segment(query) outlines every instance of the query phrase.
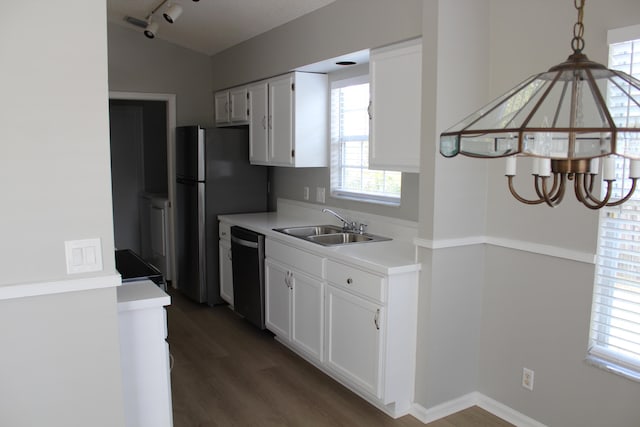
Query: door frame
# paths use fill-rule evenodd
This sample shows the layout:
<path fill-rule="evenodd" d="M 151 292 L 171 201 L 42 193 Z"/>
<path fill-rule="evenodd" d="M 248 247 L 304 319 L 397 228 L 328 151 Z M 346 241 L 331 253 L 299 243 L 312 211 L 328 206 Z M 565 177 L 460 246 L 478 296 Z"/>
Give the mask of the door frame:
<path fill-rule="evenodd" d="M 175 217 L 173 207 L 175 204 L 175 173 L 175 139 L 176 117 L 176 95 L 165 93 L 149 93 L 135 92 L 109 91 L 109 99 L 118 100 L 147 101 L 162 101 L 166 103 L 167 165 L 168 192 L 169 206 L 169 231 L 172 287 L 177 288 L 177 264 L 175 254 Z"/>

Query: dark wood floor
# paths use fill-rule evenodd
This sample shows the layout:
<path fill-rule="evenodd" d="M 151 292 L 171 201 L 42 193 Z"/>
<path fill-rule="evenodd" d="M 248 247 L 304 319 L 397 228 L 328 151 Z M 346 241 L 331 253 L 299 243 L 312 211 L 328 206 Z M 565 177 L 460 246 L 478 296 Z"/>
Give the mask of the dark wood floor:
<path fill-rule="evenodd" d="M 172 305 L 168 307 L 169 344 L 174 361 L 171 377 L 174 421 L 174 427 L 252 426 L 425 426 L 411 415 L 394 420 L 336 382 L 274 340 L 270 333 L 259 330 L 236 315 L 224 305 L 212 308 L 190 302 L 174 290 L 170 290 Z M 478 408 L 474 407 L 430 424 L 431 427 L 502 427 L 511 425 Z"/>

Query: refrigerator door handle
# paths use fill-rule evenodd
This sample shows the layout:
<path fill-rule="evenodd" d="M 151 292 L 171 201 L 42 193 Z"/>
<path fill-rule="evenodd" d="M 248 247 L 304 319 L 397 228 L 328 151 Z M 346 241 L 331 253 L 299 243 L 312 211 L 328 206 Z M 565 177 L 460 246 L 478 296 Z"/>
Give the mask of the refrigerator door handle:
<path fill-rule="evenodd" d="M 206 282 L 206 237 L 205 199 L 205 183 L 198 183 L 198 192 L 197 196 L 198 200 L 198 231 L 199 235 L 198 242 L 198 260 L 200 285 L 205 286 Z"/>
<path fill-rule="evenodd" d="M 205 147 L 205 129 L 198 127 L 197 130 L 197 156 L 198 154 L 197 163 L 197 176 L 199 181 L 206 181 L 206 175 L 205 162 L 206 158 Z"/>

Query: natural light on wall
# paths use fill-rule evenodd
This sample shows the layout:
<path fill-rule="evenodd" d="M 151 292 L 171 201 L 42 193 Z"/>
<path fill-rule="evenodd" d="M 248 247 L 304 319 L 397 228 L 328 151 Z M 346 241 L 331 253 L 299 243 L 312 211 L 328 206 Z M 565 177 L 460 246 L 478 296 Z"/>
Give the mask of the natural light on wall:
<path fill-rule="evenodd" d="M 600 214 L 598 252 L 594 290 L 589 349 L 590 360 L 600 366 L 633 379 L 640 380 L 640 192 L 636 192 L 628 202 L 618 207 L 605 209 Z M 630 74 L 636 78 L 640 78 L 640 25 L 610 32 L 609 68 Z M 640 107 L 619 100 L 627 98 L 618 96 L 620 91 L 610 87 L 607 93 L 607 101 L 617 126 L 627 126 L 631 122 L 640 121 Z M 615 165 L 616 175 L 621 177 L 629 167 L 628 160 L 618 158 Z M 629 188 L 622 188 L 626 180 L 616 179 L 614 191 L 617 195 L 624 194 Z"/>
<path fill-rule="evenodd" d="M 370 202 L 396 205 L 400 205 L 401 185 L 401 172 L 394 171 L 372 170 L 368 169 L 369 149 L 369 118 L 368 114 L 369 98 L 369 84 L 366 79 L 366 75 L 361 77 L 333 82 L 331 93 L 331 196 L 336 197 L 354 199 Z"/>

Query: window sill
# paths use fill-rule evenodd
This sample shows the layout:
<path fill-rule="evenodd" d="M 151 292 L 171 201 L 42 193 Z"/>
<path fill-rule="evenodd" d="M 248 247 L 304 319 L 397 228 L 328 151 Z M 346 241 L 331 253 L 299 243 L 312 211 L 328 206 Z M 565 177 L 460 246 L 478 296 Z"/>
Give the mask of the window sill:
<path fill-rule="evenodd" d="M 640 382 L 640 372 L 620 365 L 605 359 L 593 355 L 589 355 L 585 358 L 585 362 L 590 365 L 604 370 L 623 377 L 635 382 Z"/>
<path fill-rule="evenodd" d="M 402 204 L 400 199 L 385 199 L 373 197 L 367 197 L 367 195 L 360 194 L 356 194 L 340 192 L 331 192 L 331 197 L 339 199 L 354 201 L 365 203 L 376 204 L 386 206 L 398 207 Z"/>

